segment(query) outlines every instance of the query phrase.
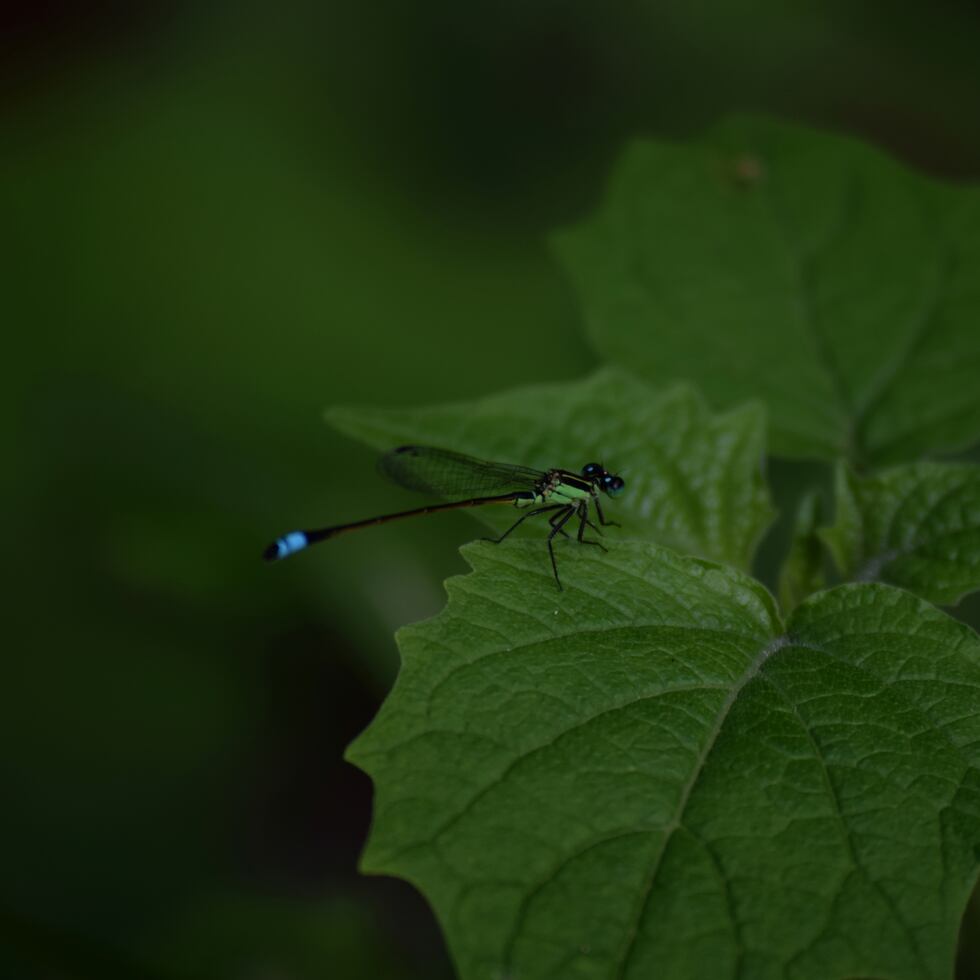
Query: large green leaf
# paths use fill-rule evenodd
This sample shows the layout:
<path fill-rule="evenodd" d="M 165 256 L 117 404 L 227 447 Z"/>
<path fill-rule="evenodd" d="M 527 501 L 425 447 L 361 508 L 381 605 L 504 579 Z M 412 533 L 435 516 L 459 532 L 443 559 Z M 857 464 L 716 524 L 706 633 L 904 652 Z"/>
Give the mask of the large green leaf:
<path fill-rule="evenodd" d="M 375 721 L 350 749 L 350 758 L 375 780 L 375 820 L 363 867 L 414 881 L 434 906 L 463 980 L 614 978 L 890 978 L 949 978 L 959 919 L 976 873 L 975 849 L 980 845 L 980 643 L 971 630 L 906 592 L 877 584 L 849 585 L 815 595 L 782 627 L 766 590 L 737 571 L 634 542 L 617 545 L 607 555 L 579 548 L 569 559 L 568 585 L 559 600 L 533 541 L 466 547 L 475 574 L 448 581 L 449 605 L 437 618 L 399 632 L 403 671 Z"/>
<path fill-rule="evenodd" d="M 627 480 L 624 496 L 605 504 L 606 517 L 622 522 L 622 529 L 609 531 L 606 536 L 646 538 L 679 551 L 747 567 L 758 540 L 773 516 L 763 472 L 765 422 L 759 405 L 748 405 L 714 417 L 691 388 L 676 385 L 660 393 L 620 370 L 606 369 L 581 382 L 524 388 L 470 403 L 419 409 L 333 409 L 327 415 L 333 426 L 382 450 L 404 443 L 424 443 L 543 469 L 558 467 L 577 470 L 591 460 L 601 461 Z M 499 531 L 514 521 L 513 511 L 495 507 L 473 512 Z"/>
<path fill-rule="evenodd" d="M 980 187 L 949 187 L 918 177 L 877 151 L 853 141 L 764 120 L 734 118 L 690 144 L 644 142 L 633 145 L 618 164 L 598 213 L 556 239 L 557 250 L 580 294 L 591 339 L 602 354 L 653 380 L 693 379 L 721 407 L 762 395 L 770 406 L 771 444 L 774 453 L 882 463 L 966 445 L 980 437 L 980 277 Z"/>
<path fill-rule="evenodd" d="M 903 587 L 936 603 L 956 603 L 963 595 L 980 588 L 980 467 L 975 464 L 919 463 L 891 469 L 862 480 L 840 465 L 836 476 L 836 516 L 834 526 L 820 531 L 845 579 L 864 581 L 882 581 Z"/>

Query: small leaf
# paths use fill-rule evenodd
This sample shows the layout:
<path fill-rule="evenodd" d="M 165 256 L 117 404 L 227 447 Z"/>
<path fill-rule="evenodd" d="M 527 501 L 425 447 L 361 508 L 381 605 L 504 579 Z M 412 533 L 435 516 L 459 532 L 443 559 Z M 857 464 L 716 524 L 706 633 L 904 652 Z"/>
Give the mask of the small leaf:
<path fill-rule="evenodd" d="M 980 588 L 980 466 L 973 464 L 927 463 L 897 467 L 862 480 L 840 465 L 836 477 L 837 512 L 834 526 L 819 532 L 829 547 L 843 576 L 852 580 L 886 582 L 900 586 L 936 603 L 954 604 L 966 594 Z"/>
<path fill-rule="evenodd" d="M 818 489 L 806 493 L 800 502 L 795 519 L 790 549 L 782 569 L 779 582 L 781 608 L 786 611 L 794 610 L 807 596 L 825 587 L 824 563 L 826 551 L 824 544 L 817 532 L 821 517 L 821 495 Z"/>
<path fill-rule="evenodd" d="M 532 541 L 466 547 L 475 574 L 448 581 L 449 605 L 437 618 L 399 632 L 404 668 L 388 701 L 348 755 L 375 780 L 375 820 L 363 867 L 412 880 L 434 905 L 462 980 L 703 977 L 926 980 L 950 977 L 958 923 L 975 877 L 980 839 L 980 642 L 971 630 L 906 592 L 881 585 L 848 585 L 817 594 L 796 610 L 784 631 L 766 590 L 739 572 L 636 543 L 618 545 L 607 556 L 577 549 L 572 586 L 558 599 Z"/>
<path fill-rule="evenodd" d="M 857 142 L 765 120 L 732 119 L 691 144 L 637 142 L 620 161 L 598 213 L 556 238 L 555 246 L 582 299 L 589 334 L 600 354 L 660 383 L 682 378 L 696 382 L 722 408 L 761 395 L 769 407 L 771 451 L 782 456 L 844 457 L 867 463 L 898 462 L 971 444 L 980 436 L 980 293 L 976 271 L 980 264 L 980 187 L 949 187 L 917 176 L 880 153 Z"/>
<path fill-rule="evenodd" d="M 330 410 L 327 418 L 336 428 L 383 451 L 403 443 L 429 444 L 491 459 L 544 469 L 560 467 L 577 471 L 587 462 L 599 460 L 626 479 L 623 496 L 605 503 L 606 517 L 621 522 L 623 528 L 609 530 L 604 539 L 647 538 L 681 551 L 747 568 L 756 544 L 773 517 L 763 473 L 765 421 L 759 405 L 747 405 L 717 417 L 710 414 L 700 397 L 688 386 L 675 386 L 661 393 L 621 371 L 606 368 L 583 382 L 524 388 L 471 403 L 409 410 L 358 408 Z M 500 532 L 514 521 L 514 513 L 507 508 L 492 507 L 473 512 Z"/>

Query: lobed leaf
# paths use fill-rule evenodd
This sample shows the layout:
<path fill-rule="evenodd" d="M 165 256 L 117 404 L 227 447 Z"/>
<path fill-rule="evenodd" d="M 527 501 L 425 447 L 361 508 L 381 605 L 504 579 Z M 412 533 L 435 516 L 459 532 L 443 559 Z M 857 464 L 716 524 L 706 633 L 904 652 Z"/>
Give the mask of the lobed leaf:
<path fill-rule="evenodd" d="M 847 458 L 864 464 L 898 462 L 969 445 L 980 437 L 980 278 L 980 187 L 942 185 L 914 174 L 881 153 L 852 140 L 761 119 L 735 117 L 688 144 L 644 142 L 632 145 L 615 169 L 603 203 L 593 216 L 555 238 L 555 248 L 581 297 L 590 338 L 601 355 L 659 383 L 685 378 L 695 382 L 721 407 L 762 396 L 769 407 L 770 445 L 776 455 Z"/>
<path fill-rule="evenodd" d="M 544 469 L 560 467 L 577 471 L 587 462 L 599 460 L 626 479 L 624 495 L 604 503 L 606 518 L 619 521 L 623 528 L 606 532 L 606 540 L 628 537 L 649 539 L 684 552 L 748 568 L 757 542 L 774 516 L 763 474 L 765 418 L 759 406 L 750 404 L 720 415 L 712 415 L 694 390 L 680 384 L 660 393 L 619 369 L 604 369 L 584 381 L 524 388 L 469 403 L 418 409 L 344 408 L 330 410 L 328 420 L 338 429 L 383 451 L 404 443 L 431 444 L 481 457 Z M 493 506 L 472 512 L 500 532 L 514 521 L 513 510 Z"/>
<path fill-rule="evenodd" d="M 437 618 L 399 632 L 404 668 L 388 701 L 348 755 L 375 780 L 375 822 L 363 861 L 365 870 L 398 875 L 416 883 L 436 909 L 462 980 L 638 980 L 649 977 L 832 980 L 861 977 L 919 980 L 950 977 L 958 923 L 975 876 L 980 835 L 980 713 L 980 641 L 968 628 L 906 592 L 875 584 L 848 585 L 817 594 L 799 607 L 783 628 L 767 591 L 739 572 L 636 542 L 618 545 L 607 555 L 576 548 L 560 602 L 533 542 L 470 545 L 463 551 L 475 572 L 448 582 L 449 606 Z"/>
<path fill-rule="evenodd" d="M 973 464 L 932 463 L 926 462 L 889 469 L 869 478 L 859 478 L 840 465 L 836 477 L 836 524 L 820 531 L 844 578 L 861 581 L 881 581 L 900 586 L 936 603 L 953 604 L 968 593 L 980 589 L 980 466 Z"/>

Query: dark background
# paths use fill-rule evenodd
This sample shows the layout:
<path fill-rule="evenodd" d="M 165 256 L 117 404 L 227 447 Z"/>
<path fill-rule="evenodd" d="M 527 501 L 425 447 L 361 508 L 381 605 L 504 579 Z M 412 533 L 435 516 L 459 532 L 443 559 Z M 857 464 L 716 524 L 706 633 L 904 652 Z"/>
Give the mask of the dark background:
<path fill-rule="evenodd" d="M 908 3 L 495 2 L 383 1 L 341 4 L 26 5 L 0 16 L 0 182 L 5 442 L 8 587 L 0 707 L 0 976 L 28 978 L 439 978 L 451 975 L 438 931 L 423 900 L 404 882 L 357 876 L 355 862 L 371 817 L 369 780 L 341 760 L 344 747 L 368 722 L 397 670 L 392 630 L 440 609 L 442 578 L 464 568 L 454 547 L 474 534 L 468 518 L 453 515 L 353 536 L 275 567 L 257 561 L 266 539 L 292 526 L 339 522 L 404 505 L 405 497 L 375 478 L 372 454 L 327 430 L 321 410 L 336 402 L 405 405 L 473 397 L 528 382 L 580 377 L 594 365 L 570 290 L 547 251 L 546 233 L 588 211 L 623 140 L 636 135 L 686 136 L 728 110 L 763 110 L 860 135 L 936 176 L 980 177 L 980 12 L 968 0 Z M 784 507 L 815 469 L 776 462 L 772 471 Z M 961 976 L 980 976 L 980 947 L 967 917 Z"/>

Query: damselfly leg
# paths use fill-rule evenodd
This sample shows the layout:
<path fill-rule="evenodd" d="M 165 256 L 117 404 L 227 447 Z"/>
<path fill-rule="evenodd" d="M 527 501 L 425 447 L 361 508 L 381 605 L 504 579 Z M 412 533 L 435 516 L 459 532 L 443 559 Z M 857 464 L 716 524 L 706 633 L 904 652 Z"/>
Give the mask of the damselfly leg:
<path fill-rule="evenodd" d="M 576 507 L 573 505 L 564 506 L 560 519 L 556 522 L 548 536 L 547 541 L 547 545 L 553 569 L 555 580 L 558 587 L 559 591 L 563 590 L 558 572 L 556 559 L 553 547 L 553 540 L 556 534 L 562 531 L 564 524 L 576 513 Z"/>
<path fill-rule="evenodd" d="M 593 545 L 598 547 L 605 552 L 609 551 L 601 542 L 595 541 L 585 540 L 584 535 L 586 526 L 590 527 L 597 533 L 601 535 L 600 529 L 588 519 L 588 506 L 587 502 L 583 502 L 579 505 L 578 514 L 580 521 L 577 536 L 578 543 Z"/>
<path fill-rule="evenodd" d="M 486 537 L 481 540 L 483 540 L 498 544 L 508 536 L 524 521 L 529 518 L 549 511 L 553 511 L 566 506 L 561 504 L 555 504 L 542 507 L 535 508 L 525 513 L 505 531 L 498 537 L 494 538 Z"/>
<path fill-rule="evenodd" d="M 598 496 L 597 495 L 594 499 L 596 510 L 600 525 L 604 526 L 621 527 L 620 522 L 611 521 L 607 521 L 604 516 Z"/>

